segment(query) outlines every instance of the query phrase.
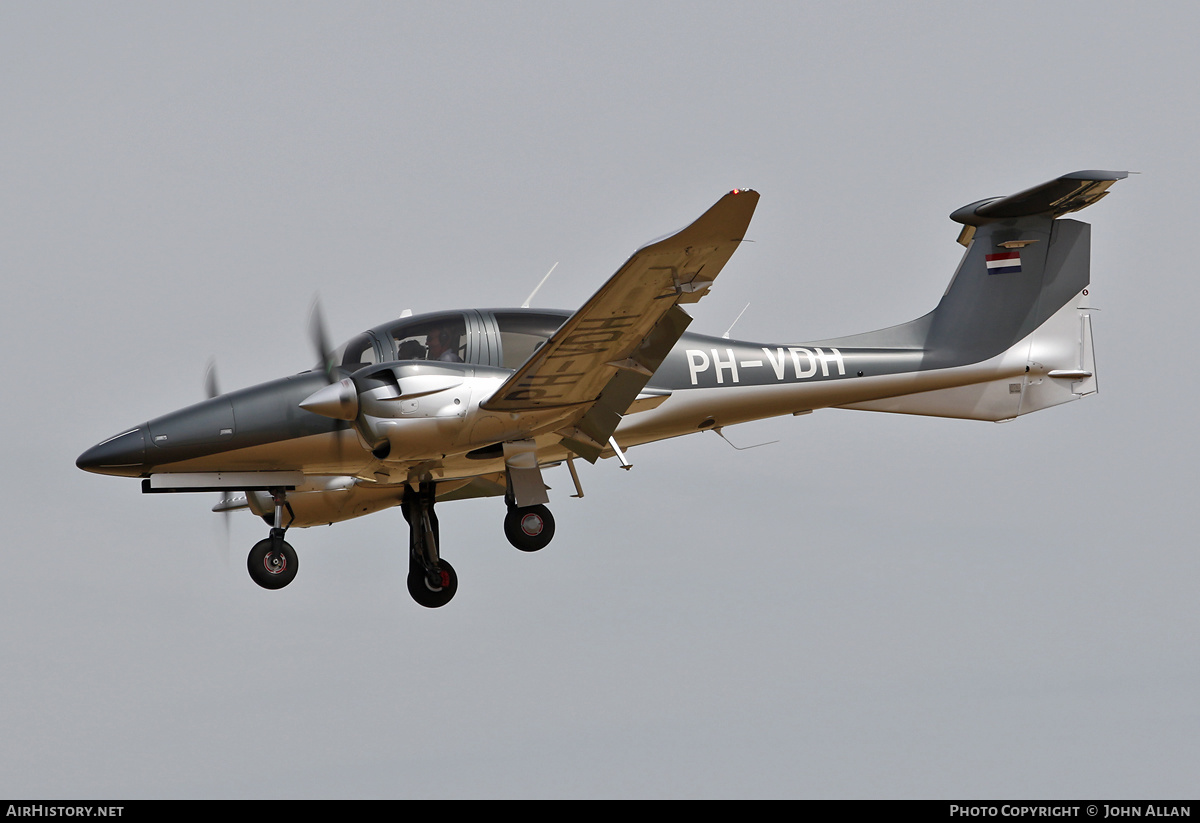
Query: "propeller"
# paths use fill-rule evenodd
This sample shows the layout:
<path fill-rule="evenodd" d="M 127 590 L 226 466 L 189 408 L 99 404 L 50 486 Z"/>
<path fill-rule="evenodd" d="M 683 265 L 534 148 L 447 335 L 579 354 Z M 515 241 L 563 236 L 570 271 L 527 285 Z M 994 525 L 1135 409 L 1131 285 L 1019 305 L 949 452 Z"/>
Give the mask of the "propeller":
<path fill-rule="evenodd" d="M 324 374 L 328 384 L 315 392 L 299 404 L 301 408 L 327 417 L 352 423 L 358 417 L 358 390 L 351 378 L 338 376 L 333 349 L 330 345 L 319 294 L 314 294 L 309 317 L 309 338 L 316 352 L 319 368 Z M 341 464 L 344 454 L 344 442 L 340 434 L 336 442 L 336 459 Z"/>
<path fill-rule="evenodd" d="M 319 294 L 314 296 L 310 311 L 309 326 L 309 336 L 318 356 L 318 362 L 329 383 L 334 383 L 334 370 L 335 366 L 323 316 Z"/>
<path fill-rule="evenodd" d="M 229 508 L 226 496 L 222 493 L 218 493 L 218 500 L 212 511 L 221 513 L 223 539 L 218 539 L 218 551 L 224 567 L 229 568 L 230 535 Z M 206 366 L 204 378 L 204 391 L 207 399 L 212 399 L 220 395 L 215 357 L 210 357 Z"/>
<path fill-rule="evenodd" d="M 204 381 L 205 394 L 207 399 L 212 399 L 220 394 L 218 384 L 215 357 L 210 357 L 206 367 Z"/>
<path fill-rule="evenodd" d="M 219 533 L 216 538 L 218 551 L 223 567 L 228 568 L 231 542 L 230 509 L 226 507 L 226 498 L 223 493 L 219 493 L 217 503 L 212 507 L 212 511 L 221 513 Z"/>

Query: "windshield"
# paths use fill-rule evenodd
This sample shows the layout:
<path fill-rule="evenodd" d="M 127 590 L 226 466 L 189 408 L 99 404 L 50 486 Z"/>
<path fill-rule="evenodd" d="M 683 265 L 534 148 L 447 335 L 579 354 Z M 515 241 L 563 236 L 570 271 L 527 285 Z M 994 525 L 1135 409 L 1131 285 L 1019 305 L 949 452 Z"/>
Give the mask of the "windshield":
<path fill-rule="evenodd" d="M 378 363 L 372 337 L 367 333 L 363 333 L 351 339 L 335 350 L 331 357 L 332 362 L 353 372 L 367 365 L 372 365 Z M 317 368 L 322 369 L 324 364 L 318 364 Z"/>

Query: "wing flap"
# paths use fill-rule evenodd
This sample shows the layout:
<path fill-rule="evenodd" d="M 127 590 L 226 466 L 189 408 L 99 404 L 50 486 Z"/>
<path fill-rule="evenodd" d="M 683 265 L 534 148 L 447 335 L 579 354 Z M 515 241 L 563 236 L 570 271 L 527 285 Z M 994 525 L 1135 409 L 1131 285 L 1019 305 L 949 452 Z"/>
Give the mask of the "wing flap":
<path fill-rule="evenodd" d="M 610 378 L 594 404 L 586 411 L 576 424 L 578 429 L 589 436 L 592 441 L 604 444 L 615 431 L 622 417 L 638 397 L 650 379 L 692 320 L 688 314 L 676 305 L 671 308 L 643 341 L 637 352 L 630 359 L 642 368 L 636 369 L 620 369 Z M 592 461 L 597 458 L 601 450 L 584 442 L 584 449 L 572 447 L 580 456 Z"/>

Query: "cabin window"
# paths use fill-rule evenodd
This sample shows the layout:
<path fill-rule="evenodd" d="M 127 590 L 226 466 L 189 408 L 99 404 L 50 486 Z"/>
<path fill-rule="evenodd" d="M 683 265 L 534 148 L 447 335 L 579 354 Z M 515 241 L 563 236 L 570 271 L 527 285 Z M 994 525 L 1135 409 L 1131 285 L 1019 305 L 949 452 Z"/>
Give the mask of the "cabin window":
<path fill-rule="evenodd" d="M 398 324 L 390 332 L 395 348 L 397 360 L 428 360 L 461 363 L 466 361 L 466 329 L 462 315 L 455 313 L 431 318 L 427 316 Z"/>
<path fill-rule="evenodd" d="M 564 321 L 565 317 L 532 313 L 496 312 L 495 318 L 500 337 L 502 367 L 515 370 L 523 365 L 538 347 L 542 345 Z"/>

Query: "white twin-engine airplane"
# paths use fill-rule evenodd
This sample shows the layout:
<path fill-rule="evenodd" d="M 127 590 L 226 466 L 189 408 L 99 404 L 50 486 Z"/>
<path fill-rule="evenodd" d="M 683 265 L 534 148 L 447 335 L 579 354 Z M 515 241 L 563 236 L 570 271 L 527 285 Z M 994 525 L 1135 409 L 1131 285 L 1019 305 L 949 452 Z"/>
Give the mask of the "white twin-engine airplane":
<path fill-rule="evenodd" d="M 1007 197 L 984 199 L 952 212 L 967 250 L 937 308 L 916 320 L 879 331 L 799 344 L 767 345 L 685 333 L 691 319 L 682 307 L 704 296 L 745 235 L 759 197 L 753 190 L 732 190 L 687 228 L 640 248 L 576 313 L 521 309 L 475 309 L 410 316 L 368 330 L 331 352 L 317 333 L 322 362 L 314 370 L 222 395 L 211 387 L 208 400 L 123 431 L 85 451 L 76 465 L 96 473 L 142 478 L 143 492 L 222 492 L 215 512 L 247 507 L 270 524 L 270 535 L 251 548 L 249 575 L 263 588 L 279 589 L 294 579 L 299 561 L 284 537 L 289 528 L 329 524 L 399 505 L 410 527 L 408 590 L 419 605 L 437 607 L 449 602 L 458 587 L 455 570 L 441 555 L 435 502 L 503 495 L 506 537 L 519 549 L 533 552 L 549 544 L 555 530 L 541 471 L 566 461 L 579 498 L 582 494 L 573 460 L 614 457 L 626 468 L 628 447 L 763 418 L 830 407 L 1000 421 L 1086 396 L 1097 391 L 1088 295 L 1090 225 L 1059 217 L 1091 205 L 1127 172 L 1080 171 Z"/>

